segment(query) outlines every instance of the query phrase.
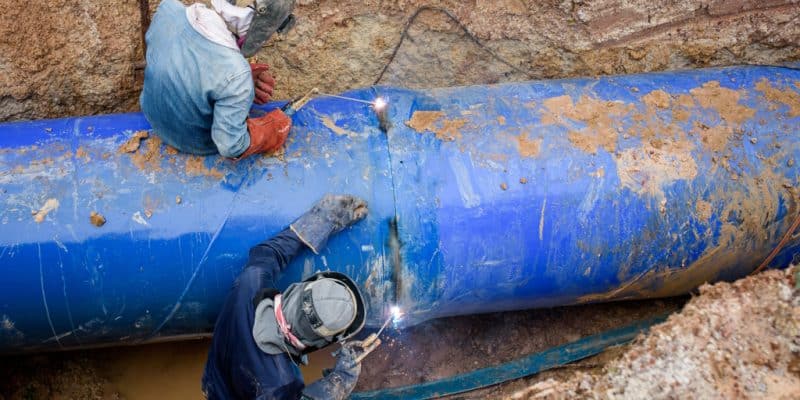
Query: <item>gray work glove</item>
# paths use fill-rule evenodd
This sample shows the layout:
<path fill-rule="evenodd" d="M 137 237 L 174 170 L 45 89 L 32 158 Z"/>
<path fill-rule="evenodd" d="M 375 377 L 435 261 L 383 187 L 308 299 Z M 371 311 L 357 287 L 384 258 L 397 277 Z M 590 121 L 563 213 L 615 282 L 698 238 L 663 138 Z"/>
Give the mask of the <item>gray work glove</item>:
<path fill-rule="evenodd" d="M 336 364 L 333 370 L 324 377 L 306 386 L 302 392 L 303 399 L 314 400 L 342 400 L 347 398 L 355 387 L 361 371 L 361 364 L 356 362 L 356 355 L 354 351 L 347 346 L 342 346 L 334 355 L 336 358 Z"/>
<path fill-rule="evenodd" d="M 349 195 L 337 195 L 327 194 L 307 212 L 298 218 L 289 228 L 316 254 L 325 246 L 329 237 L 347 227 L 364 218 L 368 212 L 367 205 L 365 201 L 357 197 Z"/>

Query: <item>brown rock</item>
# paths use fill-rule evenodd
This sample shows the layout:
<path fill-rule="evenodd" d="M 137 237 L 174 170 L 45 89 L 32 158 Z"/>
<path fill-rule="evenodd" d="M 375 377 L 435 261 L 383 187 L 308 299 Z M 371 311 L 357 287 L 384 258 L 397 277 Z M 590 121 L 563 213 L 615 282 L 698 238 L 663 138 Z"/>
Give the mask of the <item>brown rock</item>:
<path fill-rule="evenodd" d="M 93 210 L 90 214 L 90 223 L 95 226 L 99 227 L 103 226 L 106 222 L 106 220 L 104 216 L 94 211 Z"/>

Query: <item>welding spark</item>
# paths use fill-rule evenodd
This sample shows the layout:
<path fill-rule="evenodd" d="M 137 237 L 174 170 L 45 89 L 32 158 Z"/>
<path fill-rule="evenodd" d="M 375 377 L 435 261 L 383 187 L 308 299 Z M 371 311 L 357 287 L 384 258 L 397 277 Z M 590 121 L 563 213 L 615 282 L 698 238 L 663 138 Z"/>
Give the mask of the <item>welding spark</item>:
<path fill-rule="evenodd" d="M 392 317 L 393 324 L 398 324 L 401 319 L 403 315 L 403 313 L 399 307 L 397 306 L 392 306 L 390 310 Z"/>
<path fill-rule="evenodd" d="M 372 105 L 375 110 L 379 112 L 380 111 L 386 107 L 387 103 L 385 99 L 381 97 L 377 97 L 372 103 Z"/>

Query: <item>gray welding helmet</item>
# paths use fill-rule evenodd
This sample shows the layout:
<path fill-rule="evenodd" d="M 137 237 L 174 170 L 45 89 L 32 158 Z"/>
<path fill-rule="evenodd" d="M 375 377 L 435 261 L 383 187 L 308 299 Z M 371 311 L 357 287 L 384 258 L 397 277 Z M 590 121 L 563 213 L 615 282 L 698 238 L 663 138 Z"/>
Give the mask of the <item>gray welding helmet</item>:
<path fill-rule="evenodd" d="M 364 327 L 366 314 L 365 305 L 357 286 L 349 277 L 341 273 L 329 271 L 317 273 L 301 282 L 290 285 L 282 294 L 281 310 L 293 334 L 307 347 L 301 351 L 289 347 L 279 330 L 272 307 L 274 306 L 272 299 L 257 300 L 258 304 L 255 317 L 253 332 L 256 342 L 263 352 L 276 354 L 286 351 L 293 355 L 299 356 L 320 349 L 338 341 L 350 338 Z"/>
<path fill-rule="evenodd" d="M 276 32 L 282 33 L 288 31 L 295 24 L 295 19 L 292 13 L 295 4 L 295 0 L 254 0 L 251 6 L 255 11 L 254 15 L 247 34 L 241 47 L 241 51 L 244 57 L 250 57 L 256 54 L 266 41 Z M 230 3 L 235 5 L 236 0 L 228 0 Z"/>

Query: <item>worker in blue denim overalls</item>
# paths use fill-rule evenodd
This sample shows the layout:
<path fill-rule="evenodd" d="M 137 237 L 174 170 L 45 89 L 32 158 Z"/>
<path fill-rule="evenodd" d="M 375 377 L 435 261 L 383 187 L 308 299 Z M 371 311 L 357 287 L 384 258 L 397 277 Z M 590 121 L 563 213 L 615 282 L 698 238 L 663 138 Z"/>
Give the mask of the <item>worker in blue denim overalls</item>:
<path fill-rule="evenodd" d="M 143 91 L 140 98 L 141 108 L 156 134 L 167 144 L 183 152 L 202 155 L 218 153 L 226 157 L 240 158 L 259 153 L 270 153 L 282 147 L 291 127 L 291 120 L 279 109 L 257 118 L 249 118 L 249 111 L 253 102 L 263 104 L 271 98 L 275 83 L 267 64 L 249 64 L 245 57 L 253 56 L 273 33 L 289 28 L 293 23 L 294 0 L 254 0 L 249 7 L 237 7 L 234 0 L 210 0 L 211 8 L 199 3 L 186 7 L 177 0 L 164 0 L 160 4 L 146 35 L 147 51 Z"/>

